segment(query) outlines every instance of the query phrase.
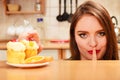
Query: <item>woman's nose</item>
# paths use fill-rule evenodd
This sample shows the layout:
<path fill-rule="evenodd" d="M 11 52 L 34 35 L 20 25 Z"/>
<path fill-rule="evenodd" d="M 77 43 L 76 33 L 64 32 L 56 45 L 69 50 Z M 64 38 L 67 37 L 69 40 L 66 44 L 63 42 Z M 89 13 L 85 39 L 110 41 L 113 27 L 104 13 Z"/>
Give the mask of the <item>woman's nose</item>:
<path fill-rule="evenodd" d="M 89 46 L 92 47 L 96 47 L 97 45 L 97 40 L 93 37 L 91 38 L 90 38 L 89 42 Z"/>

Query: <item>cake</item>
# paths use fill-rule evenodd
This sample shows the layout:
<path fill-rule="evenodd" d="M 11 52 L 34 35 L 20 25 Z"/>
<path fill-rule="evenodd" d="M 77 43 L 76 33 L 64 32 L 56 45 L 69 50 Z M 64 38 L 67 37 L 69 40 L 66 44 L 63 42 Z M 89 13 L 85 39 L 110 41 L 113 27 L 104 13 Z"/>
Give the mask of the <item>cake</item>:
<path fill-rule="evenodd" d="M 30 63 L 34 64 L 32 63 L 38 63 L 49 62 L 53 60 L 53 57 L 49 56 L 38 56 L 37 53 L 38 55 L 38 50 L 39 46 L 38 45 L 35 41 L 22 40 L 20 41 L 9 41 L 7 44 L 7 61 L 8 63 L 17 64 L 32 64 Z"/>
<path fill-rule="evenodd" d="M 26 55 L 25 59 L 26 58 L 30 58 L 28 57 L 36 56 L 38 52 L 38 49 L 39 47 L 35 41 L 22 40 L 21 43 L 23 43 L 26 47 L 25 53 Z"/>
<path fill-rule="evenodd" d="M 13 42 L 9 41 L 7 44 L 7 62 L 10 63 L 17 64 L 24 63 L 25 56 L 25 52 L 26 48 L 24 44 L 20 42 Z"/>

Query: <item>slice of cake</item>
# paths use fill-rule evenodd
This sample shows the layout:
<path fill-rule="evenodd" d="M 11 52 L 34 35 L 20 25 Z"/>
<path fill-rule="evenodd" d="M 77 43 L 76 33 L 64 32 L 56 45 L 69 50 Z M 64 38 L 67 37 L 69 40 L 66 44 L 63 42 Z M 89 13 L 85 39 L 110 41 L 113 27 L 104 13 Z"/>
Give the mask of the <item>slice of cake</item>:
<path fill-rule="evenodd" d="M 26 50 L 25 51 L 26 57 L 24 58 L 30 58 L 28 57 L 36 56 L 38 52 L 38 49 L 39 47 L 35 41 L 22 40 L 21 42 L 26 46 Z"/>
<path fill-rule="evenodd" d="M 24 63 L 25 56 L 25 52 L 26 48 L 24 44 L 20 42 L 11 42 L 11 41 L 7 43 L 7 62 L 10 63 L 16 63 L 14 64 Z"/>

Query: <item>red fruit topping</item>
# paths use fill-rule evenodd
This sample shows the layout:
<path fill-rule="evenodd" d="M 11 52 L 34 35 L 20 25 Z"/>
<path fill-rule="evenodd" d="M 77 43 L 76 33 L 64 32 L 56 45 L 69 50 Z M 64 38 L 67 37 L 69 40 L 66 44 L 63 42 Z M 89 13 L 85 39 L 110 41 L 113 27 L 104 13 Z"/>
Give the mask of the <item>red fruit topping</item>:
<path fill-rule="evenodd" d="M 34 41 L 34 39 L 33 38 L 29 38 L 29 41 Z"/>
<path fill-rule="evenodd" d="M 17 42 L 17 39 L 11 39 L 13 40 L 9 40 L 12 42 Z"/>

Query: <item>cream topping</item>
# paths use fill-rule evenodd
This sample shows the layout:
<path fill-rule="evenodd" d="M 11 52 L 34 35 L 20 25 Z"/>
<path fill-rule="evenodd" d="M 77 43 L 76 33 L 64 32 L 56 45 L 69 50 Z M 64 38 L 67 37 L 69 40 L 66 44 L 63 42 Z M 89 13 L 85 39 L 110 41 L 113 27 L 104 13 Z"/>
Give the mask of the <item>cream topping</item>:
<path fill-rule="evenodd" d="M 24 44 L 20 42 L 11 42 L 11 41 L 7 43 L 7 47 L 8 51 L 10 49 L 17 51 L 24 51 L 26 48 Z"/>
<path fill-rule="evenodd" d="M 25 45 L 27 49 L 38 49 L 39 47 L 35 41 L 31 41 L 23 40 L 21 42 Z"/>

